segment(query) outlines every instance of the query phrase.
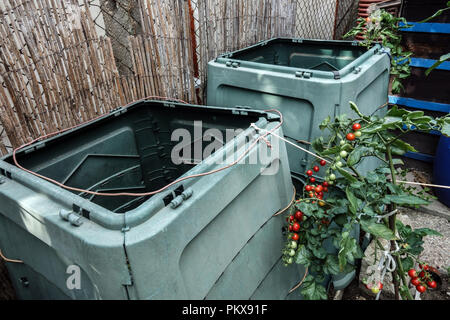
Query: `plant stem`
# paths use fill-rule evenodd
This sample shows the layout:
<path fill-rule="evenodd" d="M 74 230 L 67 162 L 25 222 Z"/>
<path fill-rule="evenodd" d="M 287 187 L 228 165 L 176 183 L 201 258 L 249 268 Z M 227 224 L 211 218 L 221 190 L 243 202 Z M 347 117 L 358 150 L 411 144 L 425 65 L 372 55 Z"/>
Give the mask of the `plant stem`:
<path fill-rule="evenodd" d="M 399 300 L 399 294 L 398 290 L 399 288 L 399 284 L 396 278 L 396 275 L 399 274 L 403 284 L 407 287 L 407 283 L 405 277 L 403 268 L 400 257 L 396 255 L 395 260 L 396 258 L 397 269 L 393 273 L 393 280 L 395 291 L 396 299 Z M 386 153 L 388 158 L 390 170 L 391 171 L 392 183 L 396 186 L 396 178 L 394 166 L 392 156 L 390 144 L 386 144 Z M 396 215 L 398 214 L 394 214 L 389 217 L 389 227 L 393 232 L 395 236 L 396 233 Z M 407 289 L 407 296 L 409 300 L 413 300 L 411 293 Z M 395 251 L 395 240 L 391 240 L 391 250 L 394 249 Z M 396 210 L 397 206 L 394 202 L 390 205 L 392 206 L 391 210 Z"/>
<path fill-rule="evenodd" d="M 364 177 L 352 166 L 348 166 L 361 180 L 363 182 L 365 181 Z"/>

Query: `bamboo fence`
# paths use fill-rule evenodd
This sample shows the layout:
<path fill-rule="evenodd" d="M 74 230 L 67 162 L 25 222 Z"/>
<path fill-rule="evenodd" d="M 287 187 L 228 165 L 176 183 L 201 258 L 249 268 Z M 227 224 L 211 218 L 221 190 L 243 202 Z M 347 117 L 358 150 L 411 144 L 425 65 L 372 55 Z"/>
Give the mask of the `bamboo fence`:
<path fill-rule="evenodd" d="M 69 127 L 108 112 L 116 107 L 147 96 L 162 96 L 180 99 L 193 103 L 203 103 L 207 62 L 221 53 L 236 50 L 268 38 L 283 36 L 318 37 L 330 37 L 330 32 L 321 34 L 317 33 L 325 28 L 307 26 L 302 17 L 313 17 L 329 25 L 336 24 L 335 12 L 347 12 L 347 6 L 355 4 L 356 0 L 288 0 L 281 1 L 261 0 L 21 0 L 3 0 L 0 5 L 0 155 L 10 152 L 14 148 L 42 135 Z"/>

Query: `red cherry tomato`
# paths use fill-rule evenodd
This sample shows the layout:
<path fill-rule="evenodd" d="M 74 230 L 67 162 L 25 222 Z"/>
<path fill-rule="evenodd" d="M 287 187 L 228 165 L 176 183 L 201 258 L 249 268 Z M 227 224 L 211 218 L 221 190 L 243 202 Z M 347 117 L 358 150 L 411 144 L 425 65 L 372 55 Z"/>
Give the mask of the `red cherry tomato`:
<path fill-rule="evenodd" d="M 425 276 L 425 274 L 423 271 L 419 273 L 419 277 L 422 278 L 426 277 Z"/>
<path fill-rule="evenodd" d="M 368 17 L 365 19 L 366 23 L 369 23 L 370 21 L 370 17 Z"/>
<path fill-rule="evenodd" d="M 325 160 L 321 160 L 320 163 L 321 166 L 325 166 L 326 165 L 326 161 Z"/>
<path fill-rule="evenodd" d="M 346 135 L 346 139 L 350 141 L 351 141 L 355 140 L 355 136 L 354 133 L 349 133 Z"/>
<path fill-rule="evenodd" d="M 412 278 L 411 283 L 411 284 L 415 286 L 420 285 L 420 281 L 419 278 L 415 277 L 416 278 Z"/>
<path fill-rule="evenodd" d="M 299 239 L 299 235 L 296 233 L 295 232 L 292 236 L 292 240 L 297 241 Z"/>
<path fill-rule="evenodd" d="M 300 227 L 300 224 L 296 222 L 293 224 L 293 230 L 295 231 L 299 231 Z"/>
<path fill-rule="evenodd" d="M 356 131 L 360 129 L 361 129 L 361 125 L 358 123 L 354 123 L 352 127 L 353 130 Z"/>
<path fill-rule="evenodd" d="M 437 287 L 437 285 L 436 281 L 432 280 L 434 281 L 428 281 L 427 284 L 430 288 L 434 288 L 433 289 Z"/>
<path fill-rule="evenodd" d="M 323 187 L 328 187 L 329 185 L 327 181 L 324 181 L 322 184 Z"/>
<path fill-rule="evenodd" d="M 295 218 L 299 221 L 301 221 L 303 217 L 303 213 L 300 211 L 296 211 L 295 216 Z"/>
<path fill-rule="evenodd" d="M 292 225 L 289 225 L 289 231 L 292 231 L 293 229 Z"/>
<path fill-rule="evenodd" d="M 308 176 L 312 176 L 313 173 L 312 170 L 307 170 L 306 173 Z"/>
<path fill-rule="evenodd" d="M 416 285 L 416 290 L 421 293 L 425 292 L 426 291 L 426 287 L 422 285 L 418 285 L 417 287 Z"/>
<path fill-rule="evenodd" d="M 415 278 L 417 277 L 417 273 L 416 270 L 412 269 L 411 268 L 408 272 L 408 274 L 411 278 Z"/>
<path fill-rule="evenodd" d="M 319 166 L 314 166 L 313 169 L 316 173 L 317 172 L 320 170 Z"/>
<path fill-rule="evenodd" d="M 323 192 L 328 192 L 328 188 L 327 187 L 323 187 Z"/>
<path fill-rule="evenodd" d="M 322 191 L 323 189 L 323 187 L 321 185 L 317 185 L 319 186 L 315 187 L 315 191 L 318 193 Z"/>
<path fill-rule="evenodd" d="M 313 177 L 311 177 L 310 180 L 311 183 L 313 183 L 317 180 Z"/>
<path fill-rule="evenodd" d="M 310 185 L 306 185 L 305 188 L 306 191 L 308 192 L 312 190 L 314 188 Z"/>
<path fill-rule="evenodd" d="M 429 270 L 429 266 L 428 265 L 424 265 L 423 268 L 423 270 L 428 271 Z"/>
<path fill-rule="evenodd" d="M 289 217 L 290 221 L 294 221 L 294 219 L 295 219 L 293 215 L 290 215 Z"/>

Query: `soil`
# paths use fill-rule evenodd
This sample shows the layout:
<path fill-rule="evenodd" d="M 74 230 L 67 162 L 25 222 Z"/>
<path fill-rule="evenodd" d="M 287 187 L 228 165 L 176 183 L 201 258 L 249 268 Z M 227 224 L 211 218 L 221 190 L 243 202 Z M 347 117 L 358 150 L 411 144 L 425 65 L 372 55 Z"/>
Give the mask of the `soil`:
<path fill-rule="evenodd" d="M 7 269 L 3 261 L 3 260 L 0 259 L 0 300 L 14 300 L 15 298 L 15 293 L 11 283 L 10 280 Z"/>

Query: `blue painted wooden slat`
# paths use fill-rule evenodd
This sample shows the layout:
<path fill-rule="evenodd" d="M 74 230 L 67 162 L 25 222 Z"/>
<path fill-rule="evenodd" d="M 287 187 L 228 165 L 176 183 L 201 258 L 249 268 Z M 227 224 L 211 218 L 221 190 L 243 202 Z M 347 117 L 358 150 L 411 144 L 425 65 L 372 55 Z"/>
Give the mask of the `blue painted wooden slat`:
<path fill-rule="evenodd" d="M 434 160 L 434 156 L 417 152 L 406 152 L 403 156 L 414 159 L 426 162 L 433 163 Z"/>
<path fill-rule="evenodd" d="M 388 98 L 389 98 L 389 103 L 393 104 L 397 104 L 413 108 L 425 110 L 436 111 L 450 113 L 450 104 L 448 104 L 433 102 L 426 101 L 409 98 L 393 96 L 390 95 Z"/>
<path fill-rule="evenodd" d="M 408 25 L 412 25 L 412 27 L 403 29 L 400 31 L 405 32 L 416 32 L 435 33 L 440 33 L 449 34 L 450 32 L 450 24 L 448 23 L 426 23 L 408 22 Z M 404 26 L 406 24 L 400 23 L 399 24 L 400 26 Z"/>
<path fill-rule="evenodd" d="M 432 59 L 418 58 L 411 58 L 411 61 L 410 66 L 414 67 L 427 68 L 427 69 L 433 65 L 433 64 L 437 61 Z M 450 71 L 450 61 L 445 61 L 439 65 L 436 69 L 446 70 Z"/>
<path fill-rule="evenodd" d="M 437 135 L 441 135 L 441 133 L 439 131 L 435 130 L 431 130 L 428 132 L 420 132 L 423 133 Z M 407 129 L 406 125 L 403 125 L 403 129 L 405 130 Z M 416 126 L 411 126 L 411 130 L 412 128 L 414 131 L 415 127 Z"/>
<path fill-rule="evenodd" d="M 428 68 L 432 66 L 437 60 L 421 58 L 411 58 L 410 66 L 415 67 L 424 68 Z M 439 65 L 436 69 L 446 70 L 450 70 L 450 61 L 445 61 Z M 401 65 L 402 64 L 406 63 L 407 60 L 403 60 L 399 62 L 396 62 Z M 394 57 L 394 61 L 395 60 L 399 59 L 396 57 Z"/>

